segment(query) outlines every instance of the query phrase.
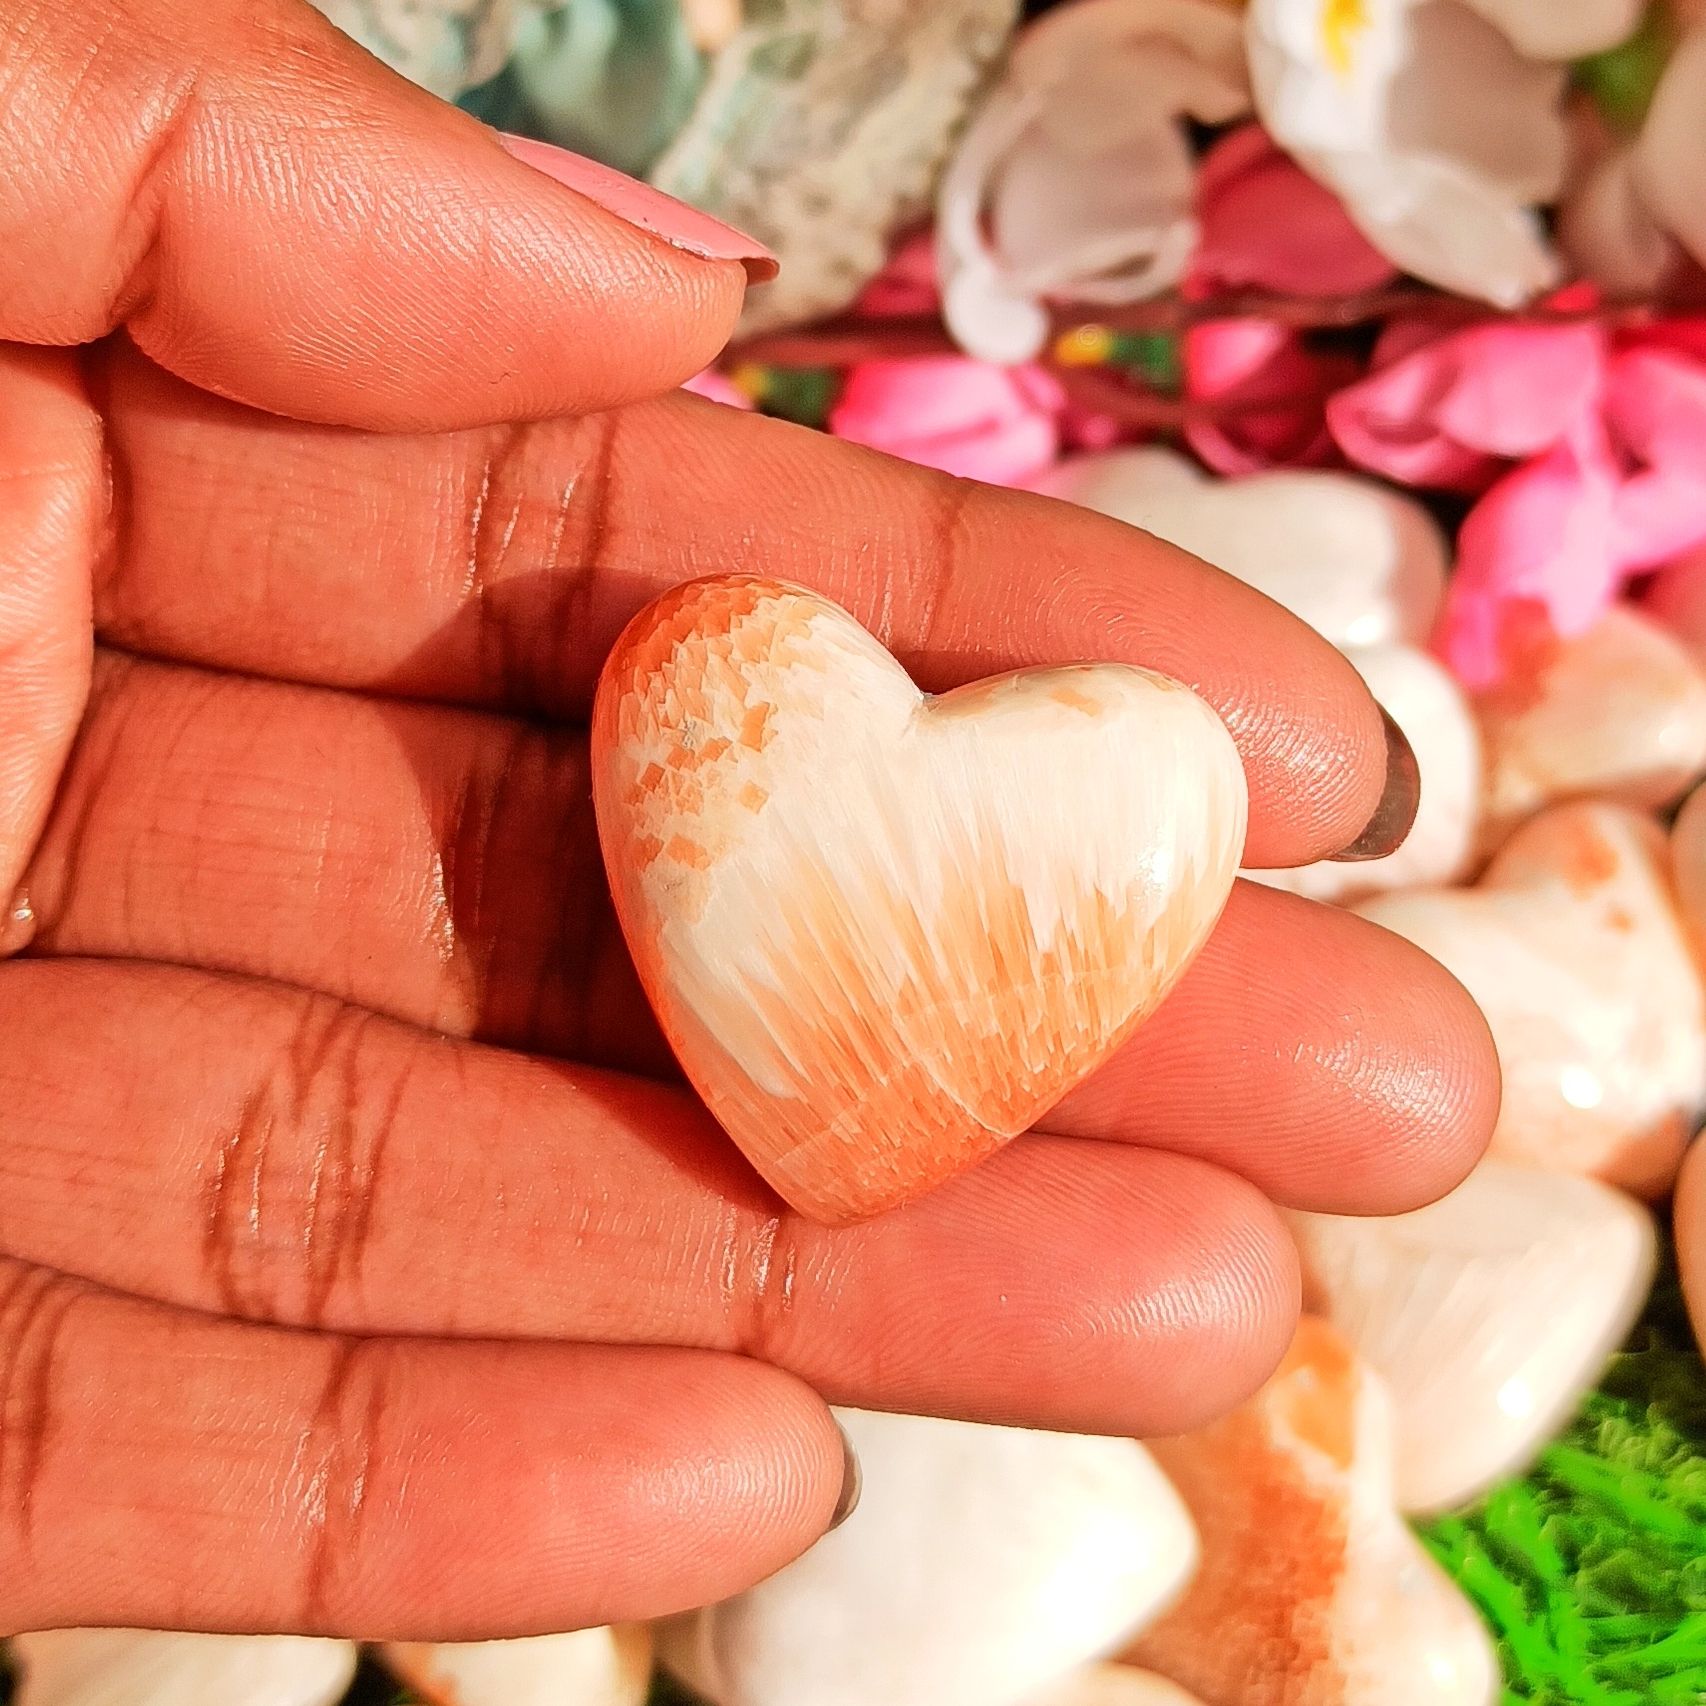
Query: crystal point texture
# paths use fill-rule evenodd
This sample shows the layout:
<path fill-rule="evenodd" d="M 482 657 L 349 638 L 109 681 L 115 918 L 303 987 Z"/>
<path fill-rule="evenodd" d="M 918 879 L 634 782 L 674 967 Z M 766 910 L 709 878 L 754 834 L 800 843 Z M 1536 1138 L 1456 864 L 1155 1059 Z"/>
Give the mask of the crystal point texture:
<path fill-rule="evenodd" d="M 1246 807 L 1242 766 L 1216 713 L 1178 682 L 1115 663 L 1023 670 L 926 696 L 875 638 L 829 601 L 800 588 L 736 575 L 687 584 L 642 611 L 617 643 L 600 681 L 592 726 L 594 802 L 616 907 L 645 988 L 687 1075 L 734 1141 L 794 1208 L 832 1224 L 879 1212 L 929 1189 L 1023 1131 L 1115 1049 L 1174 985 L 1224 907 L 1242 848 Z"/>

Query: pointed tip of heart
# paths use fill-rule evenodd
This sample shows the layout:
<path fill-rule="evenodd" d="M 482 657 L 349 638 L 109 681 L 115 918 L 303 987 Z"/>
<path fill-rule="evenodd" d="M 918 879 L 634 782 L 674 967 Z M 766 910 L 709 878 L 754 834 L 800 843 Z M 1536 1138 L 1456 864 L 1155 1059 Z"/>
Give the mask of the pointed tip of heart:
<path fill-rule="evenodd" d="M 1229 892 L 1244 834 L 1244 777 L 1229 736 L 1212 711 L 1180 684 L 1119 664 L 1017 672 L 930 699 L 846 612 L 800 587 L 728 576 L 673 590 L 633 622 L 610 657 L 594 711 L 593 776 L 601 839 L 622 925 L 651 1000 L 689 1078 L 736 1142 L 795 1208 L 831 1222 L 859 1218 L 914 1197 L 1014 1137 L 1112 1051 L 1165 994 L 1208 933 Z"/>

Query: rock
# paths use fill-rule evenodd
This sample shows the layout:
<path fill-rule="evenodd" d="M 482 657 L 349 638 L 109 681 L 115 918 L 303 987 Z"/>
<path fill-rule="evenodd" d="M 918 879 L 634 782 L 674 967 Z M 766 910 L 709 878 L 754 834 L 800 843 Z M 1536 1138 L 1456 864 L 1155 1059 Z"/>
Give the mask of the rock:
<path fill-rule="evenodd" d="M 1364 477 L 1332 472 L 1284 471 L 1234 480 L 1216 480 L 1171 450 L 1151 446 L 1082 456 L 1061 463 L 1034 483 L 1037 489 L 1111 515 L 1185 548 L 1271 597 L 1342 649 L 1414 747 L 1423 784 L 1417 821 L 1401 849 L 1383 860 L 1349 864 L 1324 860 L 1300 869 L 1246 871 L 1253 880 L 1322 901 L 1342 902 L 1382 890 L 1450 882 L 1462 874 L 1475 843 L 1481 786 L 1480 736 L 1465 697 L 1450 673 L 1421 648 L 1439 612 L 1446 566 L 1445 546 L 1433 521 L 1416 502 Z"/>
<path fill-rule="evenodd" d="M 1118 1663 L 1103 1663 L 1085 1667 L 1027 1701 L 1024 1706 L 1203 1706 L 1199 1700 L 1173 1682 L 1153 1672 Z"/>
<path fill-rule="evenodd" d="M 1668 877 L 1663 836 L 1653 822 L 1617 805 L 1578 803 L 1551 808 L 1508 840 L 1475 887 L 1379 896 L 1358 906 L 1362 915 L 1408 938 L 1442 962 L 1467 988 L 1488 1018 L 1503 1072 L 1503 1102 L 1490 1151 L 1507 1160 L 1596 1177 L 1649 1197 L 1667 1190 L 1706 1096 L 1706 995 Z"/>
<path fill-rule="evenodd" d="M 189 1634 L 122 1629 L 66 1629 L 19 1635 L 11 1641 L 13 1656 L 22 1671 L 16 1706 L 329 1706 L 342 1699 L 355 1673 L 359 1653 L 353 1642 L 299 1637 Z"/>
<path fill-rule="evenodd" d="M 1208 561 L 1279 602 L 1339 648 L 1426 643 L 1442 601 L 1447 558 L 1443 535 L 1422 505 L 1377 482 L 1358 475 L 1323 471 L 1280 471 L 1231 480 L 1213 479 L 1188 459 L 1162 447 L 1106 451 L 1067 459 L 1034 483 L 1035 489 L 1089 507 L 1155 534 Z"/>
<path fill-rule="evenodd" d="M 1484 845 L 1495 847 L 1512 829 L 1546 805 L 1563 799 L 1594 796 L 1641 808 L 1658 808 L 1673 802 L 1706 768 L 1706 669 L 1677 638 L 1633 607 L 1619 606 L 1583 635 L 1561 643 L 1555 652 L 1476 700 L 1486 759 Z"/>
<path fill-rule="evenodd" d="M 1674 1242 L 1686 1306 L 1697 1343 L 1706 1349 L 1706 1146 L 1697 1140 L 1691 1147 L 1683 1163 L 1677 1182 L 1673 1213 Z"/>
<path fill-rule="evenodd" d="M 1216 713 L 1176 681 L 1116 663 L 1021 671 L 929 698 L 846 612 L 802 589 L 734 575 L 678 587 L 634 619 L 605 664 L 592 719 L 592 787 L 615 904 L 642 980 L 688 1078 L 737 1144 L 792 1206 L 825 1222 L 849 1221 L 908 1201 L 1023 1131 L 1117 1048 L 1168 992 L 1214 925 L 1229 893 L 1243 842 L 1246 794 L 1239 756 Z"/>
<path fill-rule="evenodd" d="M 1408 1512 L 1431 1512 L 1461 1504 L 1500 1478 L 1522 1471 L 1573 1411 L 1638 1316 L 1652 1280 L 1656 1240 L 1651 1214 L 1633 1199 L 1596 1181 L 1488 1160 L 1442 1200 L 1405 1215 L 1369 1218 L 1297 1213 L 1290 1218 L 1303 1260 L 1308 1306 L 1327 1317 L 1386 1382 L 1395 1406 L 1397 1501 Z"/>
<path fill-rule="evenodd" d="M 651 169 L 652 183 L 764 242 L 782 261 L 779 278 L 748 293 L 740 329 L 743 336 L 809 320 L 846 308 L 883 265 L 895 237 L 923 218 L 955 135 L 1006 47 L 1019 13 L 1018 0 L 935 0 L 927 6 L 863 0 L 770 0 L 741 8 L 741 27 L 720 47 L 688 121 Z M 626 0 L 614 16 L 635 10 Z"/>
<path fill-rule="evenodd" d="M 649 1627 L 623 1624 L 541 1637 L 454 1644 L 392 1643 L 382 1648 L 385 1662 L 412 1690 L 434 1706 L 643 1706 L 650 1688 L 653 1643 Z"/>
<path fill-rule="evenodd" d="M 1370 894 L 1453 882 L 1463 874 L 1475 845 L 1481 800 L 1481 754 L 1479 733 L 1465 697 L 1450 673 L 1428 653 L 1412 646 L 1384 645 L 1352 649 L 1346 653 L 1377 700 L 1399 725 L 1414 750 L 1422 783 L 1420 803 L 1412 829 L 1401 846 L 1385 858 L 1351 863 L 1323 860 L 1299 868 L 1246 870 L 1242 874 L 1256 882 L 1321 901 L 1342 904 Z"/>
<path fill-rule="evenodd" d="M 1384 1384 L 1330 1325 L 1306 1317 L 1281 1368 L 1251 1402 L 1216 1424 L 1181 1438 L 1153 1442 L 1152 1450 L 1193 1511 L 1203 1546 L 1201 1567 L 1183 1600 L 1140 1638 L 1128 1656 L 1193 1690 L 1207 1706 L 1490 1706 L 1499 1686 L 1492 1646 L 1471 1605 L 1425 1552 L 1398 1514 L 1394 1503 L 1392 1412 Z"/>
<path fill-rule="evenodd" d="M 1132 1442 L 847 1410 L 839 1413 L 862 1464 L 864 1496 L 851 1518 L 790 1566 L 744 1595 L 665 1626 L 659 1652 L 666 1667 L 718 1706 L 1012 1706 L 1116 1648 L 1179 1593 L 1196 1560 L 1196 1539 L 1179 1498 L 1142 1447 Z"/>

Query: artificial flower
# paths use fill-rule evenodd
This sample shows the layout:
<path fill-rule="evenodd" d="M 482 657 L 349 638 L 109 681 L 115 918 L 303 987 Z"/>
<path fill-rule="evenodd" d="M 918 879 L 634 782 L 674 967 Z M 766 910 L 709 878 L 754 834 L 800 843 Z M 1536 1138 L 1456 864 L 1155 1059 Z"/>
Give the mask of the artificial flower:
<path fill-rule="evenodd" d="M 1183 341 L 1184 390 L 1188 407 L 1183 433 L 1189 445 L 1209 467 L 1224 475 L 1243 475 L 1271 468 L 1320 466 L 1336 460 L 1323 412 L 1329 395 L 1352 380 L 1358 369 L 1348 356 L 1314 352 L 1297 333 L 1270 321 L 1246 318 L 1205 322 L 1189 329 Z"/>
<path fill-rule="evenodd" d="M 1437 644 L 1453 671 L 1471 691 L 1495 687 L 1526 656 L 1547 651 L 1559 637 L 1584 633 L 1613 602 L 1621 581 L 1614 550 L 1618 469 L 1598 423 L 1587 416 L 1555 445 L 1498 481 L 1468 514 L 1459 533 L 1457 573 L 1451 583 Z"/>
<path fill-rule="evenodd" d="M 1248 95 L 1239 20 L 1217 0 L 1077 0 L 1044 15 L 1021 35 L 1000 81 L 975 113 L 941 180 L 937 198 L 937 243 L 945 316 L 954 336 L 972 354 L 995 361 L 1029 361 L 1047 342 L 1050 301 L 1117 305 L 1162 292 L 1181 279 L 1198 236 L 1193 208 L 1195 164 L 1186 121 L 1225 124 L 1248 110 Z"/>
<path fill-rule="evenodd" d="M 1399 481 L 1481 493 L 1463 525 L 1438 643 L 1463 683 L 1478 691 L 1496 685 L 1523 655 L 1590 628 L 1631 578 L 1682 557 L 1706 542 L 1706 325 L 1676 322 L 1614 334 L 1599 323 L 1483 327 L 1429 336 L 1412 324 L 1387 333 L 1397 347 L 1390 362 L 1331 400 L 1326 418 L 1350 460 Z"/>
<path fill-rule="evenodd" d="M 1297 296 L 1331 296 L 1373 289 L 1393 279 L 1397 270 L 1352 223 L 1339 199 L 1281 152 L 1258 124 L 1237 127 L 1214 144 L 1201 161 L 1196 192 L 1201 237 L 1189 269 L 1191 293 L 1207 296 L 1218 290 L 1256 288 Z"/>
<path fill-rule="evenodd" d="M 1706 176 L 1706 24 L 1695 28 L 1677 45 L 1655 87 L 1637 137 L 1607 149 L 1567 198 L 1561 213 L 1560 237 L 1581 270 L 1612 291 L 1632 295 L 1658 293 L 1688 262 L 1706 267 L 1706 200 L 1700 187 Z"/>
<path fill-rule="evenodd" d="M 1256 108 L 1276 142 L 1343 199 L 1350 217 L 1395 265 L 1439 286 L 1510 309 L 1556 283 L 1560 267 L 1536 209 L 1556 196 L 1564 181 L 1569 146 L 1563 108 L 1567 59 L 1620 42 L 1636 24 L 1642 0 L 1637 0 L 1316 0 L 1251 0 L 1247 13 L 1250 73 Z"/>
<path fill-rule="evenodd" d="M 875 318 L 936 314 L 940 305 L 940 293 L 937 285 L 934 235 L 928 230 L 915 233 L 896 248 L 881 271 L 867 283 L 854 304 L 854 312 Z"/>
<path fill-rule="evenodd" d="M 1054 460 L 1060 444 L 1059 418 L 1066 402 L 1057 380 L 1035 367 L 1005 368 L 959 356 L 871 361 L 853 366 L 828 421 L 835 435 L 956 475 L 1000 485 L 1018 485 L 1034 477 Z"/>
<path fill-rule="evenodd" d="M 1380 338 L 1369 375 L 1331 398 L 1326 417 L 1336 440 L 1353 463 L 1406 485 L 1475 492 L 1492 482 L 1510 459 L 1530 456 L 1555 444 L 1598 396 L 1604 379 L 1604 339 L 1590 323 L 1543 325 L 1493 322 L 1443 334 L 1414 321 L 1393 323 Z"/>

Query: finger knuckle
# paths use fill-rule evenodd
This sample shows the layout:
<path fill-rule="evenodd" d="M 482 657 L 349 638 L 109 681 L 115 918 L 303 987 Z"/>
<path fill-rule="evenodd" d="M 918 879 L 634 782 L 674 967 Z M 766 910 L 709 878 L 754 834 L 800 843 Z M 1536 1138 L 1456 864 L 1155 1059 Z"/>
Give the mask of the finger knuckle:
<path fill-rule="evenodd" d="M 481 675 L 491 692 L 518 709 L 552 717 L 578 707 L 589 689 L 586 658 L 599 650 L 586 637 L 613 562 L 624 509 L 620 472 L 625 413 L 620 411 L 489 429 L 467 461 L 463 487 L 462 608 L 472 625 Z"/>
<path fill-rule="evenodd" d="M 398 1383 L 398 1349 L 386 1340 L 338 1339 L 329 1349 L 323 1381 L 306 1418 L 293 1460 L 301 1466 L 299 1558 L 294 1624 L 305 1632 L 326 1632 L 343 1626 L 360 1599 L 362 1584 L 373 1566 L 371 1510 L 374 1504 L 374 1482 L 391 1448 Z"/>
<path fill-rule="evenodd" d="M 279 1042 L 214 1138 L 205 1168 L 202 1252 L 208 1286 L 228 1312 L 248 1318 L 314 1326 L 333 1319 L 361 1286 L 385 1161 L 415 1056 L 405 1047 L 378 1046 L 405 1034 L 364 1010 L 321 996 L 304 996 Z"/>
<path fill-rule="evenodd" d="M 48 1270 L 15 1264 L 0 1264 L 0 1605 L 19 1604 L 33 1574 L 32 1562 L 44 1485 L 57 1418 L 56 1398 L 68 1319 L 88 1290 L 82 1283 Z"/>
<path fill-rule="evenodd" d="M 792 1331 L 799 1274 L 800 1247 L 789 1216 L 775 1215 L 754 1220 L 744 1217 L 731 1224 L 724 1247 L 723 1276 L 731 1323 L 732 1349 L 760 1361 L 785 1365 Z"/>

